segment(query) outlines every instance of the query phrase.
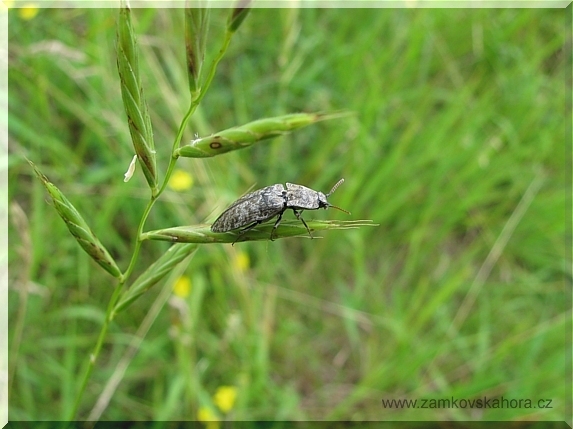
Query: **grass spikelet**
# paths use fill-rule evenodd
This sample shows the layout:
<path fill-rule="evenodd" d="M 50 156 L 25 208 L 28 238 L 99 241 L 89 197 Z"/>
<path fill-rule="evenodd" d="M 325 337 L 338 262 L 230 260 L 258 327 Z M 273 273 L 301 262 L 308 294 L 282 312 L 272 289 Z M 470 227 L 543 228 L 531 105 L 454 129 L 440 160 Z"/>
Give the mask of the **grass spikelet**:
<path fill-rule="evenodd" d="M 180 147 L 176 152 L 179 156 L 197 158 L 211 157 L 235 150 L 246 148 L 257 142 L 286 134 L 293 130 L 313 124 L 320 121 L 337 118 L 349 115 L 346 113 L 335 113 L 331 114 L 315 113 L 297 113 L 268 118 L 261 119 L 239 126 L 227 129 L 207 137 L 201 138 L 194 140 L 188 145 Z"/>
<path fill-rule="evenodd" d="M 266 224 L 262 224 L 242 234 L 238 230 L 221 233 L 212 232 L 209 225 L 199 225 L 183 226 L 150 231 L 142 234 L 142 240 L 154 240 L 185 243 L 231 243 L 243 241 L 268 241 L 275 223 L 271 222 Z M 364 226 L 378 226 L 370 220 L 362 220 L 344 221 L 332 220 L 326 221 L 315 220 L 311 221 L 306 221 L 311 231 L 350 229 L 355 229 Z M 310 238 L 306 229 L 302 223 L 296 220 L 282 221 L 280 226 L 275 232 L 273 238 L 302 237 Z"/>
<path fill-rule="evenodd" d="M 210 9 L 203 7 L 202 1 L 188 1 L 185 13 L 185 31 L 186 51 L 188 75 L 190 91 L 193 99 L 197 97 L 201 89 L 200 77 L 205 55 L 206 42 L 209 23 Z"/>
<path fill-rule="evenodd" d="M 112 275 L 117 278 L 121 278 L 121 272 L 113 259 L 109 253 L 97 238 L 83 218 L 72 204 L 54 184 L 50 182 L 48 178 L 40 172 L 36 166 L 30 161 L 28 161 L 34 170 L 36 175 L 42 182 L 49 194 L 53 202 L 55 209 L 66 224 L 70 232 L 85 251 L 89 255 L 103 268 Z"/>
<path fill-rule="evenodd" d="M 139 70 L 137 45 L 135 35 L 131 23 L 131 10 L 123 3 L 119 11 L 117 54 L 117 62 L 123 103 L 127 115 L 128 123 L 133 144 L 144 174 L 153 194 L 157 193 L 157 173 L 152 128 L 147 106 L 141 85 Z"/>
<path fill-rule="evenodd" d="M 145 292 L 158 282 L 174 268 L 178 264 L 187 257 L 191 255 L 198 247 L 194 244 L 175 244 L 168 249 L 165 253 L 137 278 L 128 290 L 122 296 L 114 308 L 112 318 L 118 313 L 126 308 Z"/>
<path fill-rule="evenodd" d="M 231 14 L 228 19 L 227 26 L 227 30 L 230 32 L 235 32 L 240 26 L 246 17 L 250 10 L 249 6 L 252 0 L 240 0 L 237 7 L 232 10 Z"/>

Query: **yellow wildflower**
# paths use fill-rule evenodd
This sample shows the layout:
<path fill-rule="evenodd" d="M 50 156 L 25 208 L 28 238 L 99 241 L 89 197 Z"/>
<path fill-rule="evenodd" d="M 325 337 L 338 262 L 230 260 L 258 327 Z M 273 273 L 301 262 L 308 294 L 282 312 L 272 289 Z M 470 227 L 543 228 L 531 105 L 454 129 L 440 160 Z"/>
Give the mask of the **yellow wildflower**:
<path fill-rule="evenodd" d="M 220 425 L 220 420 L 217 415 L 215 415 L 211 409 L 206 407 L 200 407 L 198 411 L 198 420 L 206 423 L 207 429 L 219 429 Z"/>
<path fill-rule="evenodd" d="M 39 8 L 34 4 L 29 4 L 19 9 L 19 15 L 22 19 L 26 20 L 30 20 L 34 18 L 38 14 Z"/>
<path fill-rule="evenodd" d="M 241 272 L 244 272 L 249 268 L 250 264 L 250 260 L 248 254 L 242 251 L 238 251 L 236 255 L 233 260 L 233 265 L 235 269 Z"/>
<path fill-rule="evenodd" d="M 178 169 L 173 172 L 169 181 L 168 185 L 172 190 L 181 192 L 187 190 L 191 188 L 193 184 L 193 179 L 190 174 L 183 170 Z"/>
<path fill-rule="evenodd" d="M 237 388 L 232 386 L 220 386 L 215 393 L 213 399 L 214 403 L 219 407 L 219 409 L 225 413 L 228 413 L 234 406 L 237 394 Z"/>
<path fill-rule="evenodd" d="M 173 287 L 173 293 L 177 296 L 181 298 L 185 298 L 189 296 L 191 289 L 191 280 L 186 276 L 181 276 L 175 283 Z"/>

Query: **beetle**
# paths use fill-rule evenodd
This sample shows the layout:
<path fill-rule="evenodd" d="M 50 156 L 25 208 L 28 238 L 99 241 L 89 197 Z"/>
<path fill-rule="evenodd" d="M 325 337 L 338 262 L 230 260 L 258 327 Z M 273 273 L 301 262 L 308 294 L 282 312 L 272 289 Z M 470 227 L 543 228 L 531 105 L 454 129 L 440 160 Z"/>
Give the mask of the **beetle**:
<path fill-rule="evenodd" d="M 302 221 L 309 234 L 313 238 L 309 228 L 300 213 L 305 210 L 316 210 L 322 208 L 326 209 L 331 207 L 349 214 L 349 212 L 329 203 L 326 199 L 345 181 L 341 178 L 332 188 L 328 194 L 316 191 L 304 186 L 290 183 L 286 183 L 286 188 L 281 184 L 272 185 L 247 194 L 236 201 L 221 214 L 211 226 L 212 232 L 225 232 L 240 228 L 239 234 L 243 234 L 258 225 L 278 215 L 272 230 L 270 238 L 273 242 L 273 236 L 281 221 L 283 213 L 288 209 L 292 209 L 298 220 Z"/>

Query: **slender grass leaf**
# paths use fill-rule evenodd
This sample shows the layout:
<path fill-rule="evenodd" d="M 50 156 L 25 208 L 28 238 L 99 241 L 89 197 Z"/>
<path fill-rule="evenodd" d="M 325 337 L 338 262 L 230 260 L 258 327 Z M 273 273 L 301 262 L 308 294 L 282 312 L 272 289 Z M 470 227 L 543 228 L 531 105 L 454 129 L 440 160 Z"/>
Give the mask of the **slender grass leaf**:
<path fill-rule="evenodd" d="M 172 246 L 155 262 L 137 278 L 131 286 L 123 295 L 119 300 L 114 309 L 112 317 L 132 304 L 133 302 L 170 272 L 173 268 L 197 249 L 197 245 L 193 244 L 176 244 Z"/>

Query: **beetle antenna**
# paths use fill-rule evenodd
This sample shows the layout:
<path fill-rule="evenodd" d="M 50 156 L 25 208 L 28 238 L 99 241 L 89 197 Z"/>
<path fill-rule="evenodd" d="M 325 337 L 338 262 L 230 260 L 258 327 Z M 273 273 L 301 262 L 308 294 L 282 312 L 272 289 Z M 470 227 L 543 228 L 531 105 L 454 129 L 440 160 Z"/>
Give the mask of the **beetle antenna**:
<path fill-rule="evenodd" d="M 344 178 L 341 178 L 332 188 L 330 192 L 325 196 L 328 197 L 344 182 Z"/>
<path fill-rule="evenodd" d="M 334 208 L 343 212 L 345 212 L 345 213 L 350 215 L 351 213 L 339 207 L 329 204 L 328 208 L 329 207 Z"/>

